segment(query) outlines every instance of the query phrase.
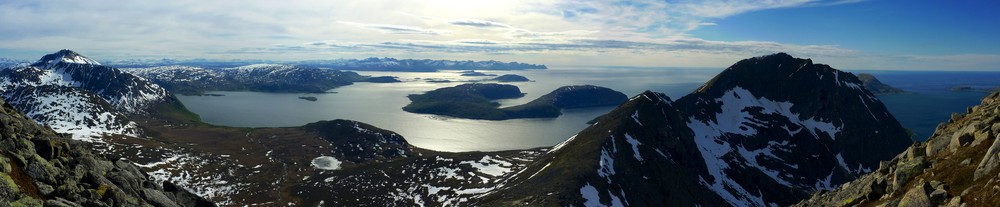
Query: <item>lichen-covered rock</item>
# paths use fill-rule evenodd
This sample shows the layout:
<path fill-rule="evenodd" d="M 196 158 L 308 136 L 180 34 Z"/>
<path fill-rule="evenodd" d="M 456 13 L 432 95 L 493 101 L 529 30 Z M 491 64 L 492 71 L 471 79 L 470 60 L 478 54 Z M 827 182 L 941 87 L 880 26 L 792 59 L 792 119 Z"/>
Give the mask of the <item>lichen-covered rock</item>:
<path fill-rule="evenodd" d="M 43 206 L 66 207 L 89 206 L 162 206 L 166 207 L 197 206 L 213 206 L 215 205 L 171 184 L 169 190 L 151 179 L 136 166 L 122 159 L 109 160 L 90 153 L 88 144 L 72 140 L 32 121 L 0 99 L 0 168 L 0 206 Z"/>
<path fill-rule="evenodd" d="M 927 194 L 923 184 L 921 186 L 911 189 L 906 193 L 900 201 L 899 206 L 912 207 L 929 207 L 933 206 L 930 199 Z"/>

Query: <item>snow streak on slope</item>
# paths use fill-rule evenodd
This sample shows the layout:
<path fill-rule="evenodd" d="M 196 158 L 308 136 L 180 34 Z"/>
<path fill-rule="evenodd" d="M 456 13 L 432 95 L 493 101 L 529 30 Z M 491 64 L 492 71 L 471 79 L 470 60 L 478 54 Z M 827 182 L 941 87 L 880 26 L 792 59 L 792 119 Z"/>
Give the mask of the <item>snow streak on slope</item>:
<path fill-rule="evenodd" d="M 789 102 L 780 102 L 772 101 L 762 97 L 758 98 L 743 88 L 735 87 L 716 100 L 721 104 L 721 112 L 714 115 L 716 121 L 689 118 L 688 125 L 695 134 L 694 140 L 702 155 L 711 177 L 711 182 L 702 177 L 701 182 L 722 197 L 735 206 L 767 206 L 762 197 L 752 189 L 746 189 L 731 178 L 724 170 L 732 168 L 734 164 L 757 169 L 779 183 L 785 185 L 792 185 L 783 178 L 788 175 L 778 170 L 768 168 L 757 163 L 757 159 L 783 160 L 774 154 L 773 150 L 782 150 L 786 143 L 770 142 L 763 149 L 749 150 L 743 146 L 735 144 L 731 144 L 729 139 L 739 139 L 739 136 L 751 137 L 757 134 L 756 127 L 767 126 L 767 121 L 758 119 L 749 112 L 758 109 L 760 114 L 779 115 L 786 118 L 791 123 L 802 127 L 794 131 L 784 127 L 789 135 L 798 134 L 803 128 L 819 140 L 821 133 L 825 133 L 831 139 L 835 139 L 837 134 L 842 129 L 829 122 L 823 121 L 817 118 L 802 119 L 798 114 L 791 111 L 793 104 Z M 726 156 L 738 157 L 742 163 L 733 163 L 727 162 Z"/>

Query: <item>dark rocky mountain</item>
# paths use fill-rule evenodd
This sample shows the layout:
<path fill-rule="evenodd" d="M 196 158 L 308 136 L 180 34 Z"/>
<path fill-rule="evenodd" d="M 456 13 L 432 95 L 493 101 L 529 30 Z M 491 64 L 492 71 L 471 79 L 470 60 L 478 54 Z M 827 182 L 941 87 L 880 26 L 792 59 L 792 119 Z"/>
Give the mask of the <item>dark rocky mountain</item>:
<path fill-rule="evenodd" d="M 13 106 L 38 122 L 51 127 L 58 132 L 73 134 L 74 138 L 85 139 L 111 134 L 134 136 L 142 136 L 142 131 L 128 116 L 150 115 L 157 107 L 180 103 L 166 90 L 153 83 L 111 67 L 102 66 L 99 63 L 70 50 L 63 50 L 45 56 L 31 65 L 14 67 L 0 70 L 0 93 Z"/>
<path fill-rule="evenodd" d="M 889 161 L 882 162 L 879 168 L 872 172 L 831 191 L 819 192 L 797 206 L 996 206 L 1000 201 L 1000 186 L 1000 175 L 998 169 L 1000 165 L 1000 142 L 997 138 L 1000 133 L 1000 93 L 993 93 L 982 100 L 980 105 L 969 108 L 968 113 L 954 115 L 951 120 L 938 126 L 934 134 L 925 142 L 915 143 Z"/>
<path fill-rule="evenodd" d="M 19 74 L 4 73 L 5 82 L 19 82 L 19 85 L 59 85 L 75 87 L 93 92 L 120 111 L 128 113 L 146 113 L 157 103 L 167 102 L 170 96 L 167 91 L 155 84 L 145 79 L 131 75 L 115 68 L 100 65 L 99 63 L 70 50 L 62 50 L 55 53 L 46 55 L 36 62 L 25 68 L 20 69 L 16 68 L 9 71 Z M 6 83 L 3 85 L 9 85 L 15 83 Z"/>
<path fill-rule="evenodd" d="M 182 66 L 167 66 L 159 67 L 126 69 L 127 72 L 146 78 L 173 92 L 192 95 L 204 93 L 206 91 L 249 91 L 272 92 L 294 92 L 323 93 L 330 89 L 351 84 L 355 82 L 383 82 L 390 81 L 384 78 L 374 79 L 370 77 L 360 75 L 354 72 L 322 69 L 313 67 L 293 65 L 256 64 L 231 68 L 210 69 Z"/>
<path fill-rule="evenodd" d="M 556 146 L 527 166 L 525 170 L 511 178 L 508 184 L 477 201 L 478 205 L 491 206 L 534 205 L 540 206 L 571 205 L 600 206 L 781 206 L 794 204 L 816 191 L 833 189 L 877 168 L 881 161 L 890 159 L 912 142 L 897 121 L 886 110 L 882 103 L 863 87 L 858 77 L 821 64 L 780 53 L 739 61 L 692 93 L 674 101 L 662 94 L 650 92 L 637 95 L 570 139 Z"/>
<path fill-rule="evenodd" d="M 493 81 L 506 82 L 526 82 L 530 81 L 529 79 L 523 76 L 512 74 L 506 74 L 491 79 L 489 79 Z"/>
<path fill-rule="evenodd" d="M 474 119 L 499 120 L 522 118 L 547 118 L 558 117 L 563 109 L 574 108 L 618 105 L 626 100 L 627 96 L 619 92 L 603 87 L 587 85 L 579 86 L 564 86 L 530 102 L 522 105 L 500 108 L 498 103 L 492 101 L 497 99 L 516 98 L 523 96 L 518 87 L 513 85 L 489 83 L 490 84 L 475 83 L 437 89 L 421 94 L 416 94 L 408 96 L 412 102 L 402 109 L 414 113 L 422 113 Z"/>
<path fill-rule="evenodd" d="M 89 145 L 63 137 L 50 129 L 37 124 L 0 99 L 0 123 L 3 127 L 0 134 L 0 192 L 0 206 L 175 206 L 216 206 L 210 202 L 168 182 L 157 182 L 127 160 L 117 159 L 107 159 L 90 153 Z"/>
<path fill-rule="evenodd" d="M 882 94 L 901 93 L 906 92 L 902 90 L 885 84 L 880 81 L 871 74 L 861 73 L 856 76 L 861 80 L 863 86 L 867 89 L 874 94 Z"/>

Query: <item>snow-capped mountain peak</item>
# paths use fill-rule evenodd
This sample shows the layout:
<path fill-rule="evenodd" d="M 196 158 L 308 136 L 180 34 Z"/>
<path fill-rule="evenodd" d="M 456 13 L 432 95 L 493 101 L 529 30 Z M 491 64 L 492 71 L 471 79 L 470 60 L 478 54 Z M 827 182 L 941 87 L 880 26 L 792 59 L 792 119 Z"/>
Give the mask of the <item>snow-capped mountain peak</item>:
<path fill-rule="evenodd" d="M 68 49 L 64 49 L 55 53 L 49 54 L 44 56 L 36 62 L 32 64 L 32 66 L 41 67 L 50 67 L 62 63 L 85 64 L 97 65 L 101 65 L 100 63 L 92 59 L 86 57 L 80 54 Z"/>
<path fill-rule="evenodd" d="M 100 142 L 95 138 L 110 134 L 133 136 L 142 136 L 142 130 L 128 117 L 134 115 L 148 115 L 157 104 L 171 103 L 177 100 L 163 88 L 145 79 L 122 71 L 116 68 L 101 65 L 95 61 L 70 50 L 62 50 L 55 53 L 46 55 L 32 65 L 15 67 L 0 71 L 0 96 L 13 106 L 41 124 L 49 126 L 57 132 L 72 134 L 74 138 L 94 142 Z"/>

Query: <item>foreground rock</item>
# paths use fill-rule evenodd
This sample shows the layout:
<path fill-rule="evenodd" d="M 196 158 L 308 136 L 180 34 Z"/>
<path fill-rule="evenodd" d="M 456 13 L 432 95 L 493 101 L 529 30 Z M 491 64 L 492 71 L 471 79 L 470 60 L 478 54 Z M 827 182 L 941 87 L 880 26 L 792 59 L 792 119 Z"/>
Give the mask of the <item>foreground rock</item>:
<path fill-rule="evenodd" d="M 994 206 L 1000 203 L 1000 169 L 1000 142 L 996 139 L 1000 131 L 1000 93 L 993 93 L 984 98 L 979 106 L 971 107 L 967 114 L 953 116 L 947 123 L 942 123 L 931 137 L 925 142 L 913 144 L 905 151 L 889 161 L 881 163 L 879 168 L 873 172 L 832 191 L 817 194 L 797 205 L 800 206 L 971 206 Z"/>
<path fill-rule="evenodd" d="M 0 100 L 0 124 L 3 128 L 0 138 L 0 199 L 0 206 L 166 206 L 170 207 L 191 206 L 215 206 L 212 203 L 170 183 L 156 182 L 129 161 L 120 159 L 107 159 L 90 153 L 87 145 L 56 134 L 50 129 L 40 126 Z"/>
<path fill-rule="evenodd" d="M 865 73 L 857 74 L 857 78 L 862 82 L 864 87 L 874 94 L 884 94 L 901 93 L 906 92 L 902 90 L 885 84 L 880 81 L 870 74 Z"/>

